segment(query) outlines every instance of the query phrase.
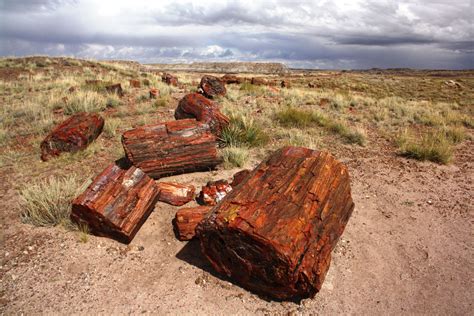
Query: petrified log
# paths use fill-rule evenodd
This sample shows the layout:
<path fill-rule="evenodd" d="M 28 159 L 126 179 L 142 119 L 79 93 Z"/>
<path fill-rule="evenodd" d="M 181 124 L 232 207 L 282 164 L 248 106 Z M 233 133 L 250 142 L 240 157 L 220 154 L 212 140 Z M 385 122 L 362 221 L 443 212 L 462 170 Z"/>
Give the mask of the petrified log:
<path fill-rule="evenodd" d="M 246 169 L 244 169 L 238 172 L 233 175 L 233 180 L 230 185 L 233 188 L 240 184 L 241 183 L 250 175 L 251 171 L 252 170 Z"/>
<path fill-rule="evenodd" d="M 66 120 L 55 127 L 53 129 L 40 144 L 41 152 L 41 158 L 44 162 L 52 157 L 58 156 L 63 152 L 75 152 L 84 149 L 98 137 L 103 130 L 104 120 L 100 115 L 93 113 L 79 113 L 70 117 Z"/>
<path fill-rule="evenodd" d="M 105 86 L 105 89 L 107 93 L 116 94 L 119 96 L 123 96 L 123 90 L 120 83 L 116 83 L 118 84 L 114 84 Z"/>
<path fill-rule="evenodd" d="M 224 96 L 226 93 L 226 89 L 224 83 L 217 77 L 209 75 L 206 75 L 201 78 L 200 84 L 200 88 L 202 89 L 204 95 L 207 97 L 212 99 L 216 96 Z"/>
<path fill-rule="evenodd" d="M 277 151 L 261 164 L 234 190 L 226 196 L 198 226 L 196 230 L 203 252 L 217 271 L 230 277 L 248 289 L 279 299 L 311 297 L 320 290 L 330 263 L 331 253 L 344 229 L 354 207 L 351 195 L 349 174 L 346 167 L 326 152 L 321 152 L 299 147 L 286 147 Z"/>
<path fill-rule="evenodd" d="M 175 206 L 181 206 L 193 200 L 195 192 L 195 187 L 192 185 L 184 185 L 176 183 L 161 182 L 157 184 L 159 191 L 158 200 Z"/>
<path fill-rule="evenodd" d="M 90 186 L 72 202 L 72 206 L 71 219 L 78 223 L 86 223 L 93 233 L 97 235 L 109 237 L 128 244 L 133 238 L 154 208 L 158 193 L 158 189 L 153 179 L 149 178 L 143 171 L 133 166 L 129 167 L 125 167 L 121 166 L 117 163 L 113 163 L 97 176 Z"/>
<path fill-rule="evenodd" d="M 204 171 L 215 168 L 222 160 L 218 155 L 217 150 L 217 140 L 216 136 L 212 134 L 207 124 L 191 119 L 186 119 L 139 127 L 125 132 L 122 136 L 122 143 L 126 154 L 129 160 L 136 166 L 140 168 L 150 176 L 154 178 L 159 178 L 165 176 L 189 172 Z"/>
<path fill-rule="evenodd" d="M 244 81 L 242 79 L 234 75 L 229 74 L 225 74 L 222 78 L 221 76 L 221 81 L 225 83 L 226 84 L 240 84 Z"/>
<path fill-rule="evenodd" d="M 229 124 L 229 118 L 220 112 L 218 104 L 197 93 L 186 94 L 180 101 L 175 111 L 175 119 L 179 120 L 181 119 L 194 118 L 199 121 L 207 123 L 210 127 L 212 132 L 217 136 L 220 136 L 223 129 L 225 127 Z"/>
<path fill-rule="evenodd" d="M 180 241 L 190 240 L 195 237 L 195 228 L 211 210 L 213 208 L 210 206 L 197 206 L 199 207 L 183 208 L 179 209 L 176 214 L 173 223 L 175 227 L 175 231 L 178 238 Z"/>
<path fill-rule="evenodd" d="M 164 73 L 162 76 L 162 82 L 164 82 L 169 85 L 176 86 L 178 86 L 178 81 L 177 77 L 174 76 L 168 73 Z"/>
<path fill-rule="evenodd" d="M 139 88 L 141 87 L 141 83 L 140 80 L 132 79 L 130 79 L 129 82 L 131 87 L 134 88 Z"/>
<path fill-rule="evenodd" d="M 218 180 L 216 181 L 210 181 L 204 186 L 203 186 L 201 191 L 197 199 L 200 204 L 205 205 L 211 206 L 215 205 L 223 199 L 232 189 L 227 180 Z"/>

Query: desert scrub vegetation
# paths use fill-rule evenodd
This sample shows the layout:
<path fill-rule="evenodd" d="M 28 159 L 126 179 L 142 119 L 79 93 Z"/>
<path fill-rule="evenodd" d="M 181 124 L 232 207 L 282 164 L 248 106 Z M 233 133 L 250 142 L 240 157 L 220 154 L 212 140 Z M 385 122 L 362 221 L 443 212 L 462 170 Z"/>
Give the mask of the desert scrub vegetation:
<path fill-rule="evenodd" d="M 230 113 L 230 122 L 228 126 L 223 129 L 221 137 L 221 141 L 225 144 L 229 146 L 235 146 L 240 147 L 244 146 L 249 147 L 254 147 L 261 146 L 267 144 L 269 140 L 269 136 L 265 132 L 262 126 L 256 121 L 250 117 L 242 114 Z"/>
<path fill-rule="evenodd" d="M 80 112 L 99 112 L 105 110 L 107 105 L 106 98 L 102 94 L 92 91 L 78 91 L 71 95 L 64 106 L 64 114 L 69 115 L 74 114 Z"/>
<path fill-rule="evenodd" d="M 291 129 L 284 129 L 278 132 L 278 137 L 282 139 L 282 143 L 285 145 L 300 146 L 316 149 L 320 147 L 320 143 L 314 135 L 302 131 L 298 129 L 293 128 Z"/>
<path fill-rule="evenodd" d="M 447 134 L 446 132 L 437 130 L 431 130 L 420 135 L 410 130 L 405 130 L 399 137 L 397 141 L 401 155 L 405 157 L 423 161 L 426 160 L 442 164 L 447 164 L 451 161 L 453 153 L 453 142 Z"/>
<path fill-rule="evenodd" d="M 246 162 L 247 162 L 249 155 L 249 151 L 246 147 L 242 147 L 228 146 L 230 147 L 223 148 L 221 151 L 221 156 L 224 162 L 224 168 L 229 169 L 235 167 L 244 167 Z"/>
<path fill-rule="evenodd" d="M 70 215 L 71 207 L 71 202 L 73 198 L 85 189 L 88 183 L 83 183 L 75 176 L 70 176 L 66 177 L 51 177 L 26 186 L 20 190 L 20 194 L 21 218 L 23 222 L 37 226 L 51 226 L 62 225 L 66 227 L 71 227 Z"/>
<path fill-rule="evenodd" d="M 116 136 L 118 128 L 122 125 L 122 121 L 120 119 L 114 118 L 107 118 L 105 121 L 103 132 L 104 136 L 108 138 L 112 138 Z"/>

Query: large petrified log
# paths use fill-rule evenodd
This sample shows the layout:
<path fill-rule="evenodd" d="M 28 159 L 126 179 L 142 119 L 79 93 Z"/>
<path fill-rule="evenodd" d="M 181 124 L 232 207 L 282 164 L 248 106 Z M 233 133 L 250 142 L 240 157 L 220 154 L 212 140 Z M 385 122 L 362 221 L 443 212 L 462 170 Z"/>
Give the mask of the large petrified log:
<path fill-rule="evenodd" d="M 198 226 L 196 230 L 203 252 L 217 271 L 230 277 L 248 289 L 279 299 L 311 297 L 320 290 L 330 263 L 331 253 L 344 229 L 354 207 L 351 196 L 349 175 L 346 167 L 326 152 L 321 152 L 299 147 L 286 147 L 277 151 L 267 160 L 263 162 L 234 190 L 226 196 Z"/>
<path fill-rule="evenodd" d="M 230 74 L 225 74 L 222 78 L 221 76 L 221 81 L 225 83 L 226 84 L 240 84 L 244 81 L 242 79 L 234 75 Z"/>
<path fill-rule="evenodd" d="M 206 75 L 201 78 L 200 84 L 200 88 L 202 89 L 203 94 L 207 97 L 212 99 L 213 98 L 217 96 L 223 96 L 227 93 L 226 92 L 225 84 L 217 77 L 209 75 Z"/>
<path fill-rule="evenodd" d="M 223 129 L 225 127 L 229 124 L 229 118 L 220 112 L 218 104 L 197 93 L 191 93 L 184 96 L 180 101 L 175 111 L 175 119 L 179 120 L 181 119 L 194 118 L 199 121 L 207 123 L 210 127 L 212 132 L 217 136 L 220 136 Z"/>
<path fill-rule="evenodd" d="M 159 192 L 158 200 L 175 206 L 181 206 L 193 200 L 195 192 L 195 187 L 192 185 L 186 185 L 175 183 L 164 182 L 160 182 L 157 186 L 158 186 Z"/>
<path fill-rule="evenodd" d="M 197 206 L 199 207 L 182 208 L 178 210 L 173 221 L 175 228 L 176 234 L 179 240 L 190 240 L 195 237 L 195 228 L 211 210 L 213 208 L 210 206 Z"/>
<path fill-rule="evenodd" d="M 97 176 L 90 186 L 72 202 L 72 209 L 71 216 L 72 220 L 78 223 L 86 223 L 93 233 L 97 235 L 109 237 L 128 244 L 133 238 L 154 208 L 158 194 L 158 189 L 153 179 L 149 178 L 143 171 L 133 166 L 129 167 L 120 166 L 118 163 L 113 163 Z"/>
<path fill-rule="evenodd" d="M 165 176 L 182 173 L 209 170 L 214 168 L 223 160 L 218 156 L 217 149 L 218 144 L 216 136 L 212 134 L 207 124 L 191 119 L 186 119 L 139 127 L 125 132 L 122 136 L 122 143 L 126 154 L 128 158 L 133 164 L 141 169 L 153 178 L 159 178 Z"/>
<path fill-rule="evenodd" d="M 45 161 L 51 158 L 59 155 L 64 152 L 75 152 L 84 149 L 98 137 L 102 131 L 104 126 L 104 120 L 99 114 L 85 113 L 79 113 L 70 117 L 66 120 L 55 127 L 53 129 L 40 144 L 41 152 L 41 159 Z"/>

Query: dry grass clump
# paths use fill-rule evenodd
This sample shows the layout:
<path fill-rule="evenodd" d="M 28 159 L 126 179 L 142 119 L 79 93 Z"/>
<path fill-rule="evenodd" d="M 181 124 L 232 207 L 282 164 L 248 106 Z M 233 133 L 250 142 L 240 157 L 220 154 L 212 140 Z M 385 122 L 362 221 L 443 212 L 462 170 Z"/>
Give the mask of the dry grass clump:
<path fill-rule="evenodd" d="M 254 120 L 242 114 L 230 114 L 230 125 L 222 130 L 221 141 L 229 146 L 243 146 L 254 147 L 261 146 L 267 144 L 269 140 L 269 136 L 264 132 L 263 127 Z"/>
<path fill-rule="evenodd" d="M 37 226 L 50 226 L 63 225 L 67 227 L 71 226 L 70 218 L 71 202 L 73 198 L 86 188 L 86 183 L 82 184 L 75 175 L 61 178 L 54 177 L 31 184 L 29 184 L 20 190 L 21 205 L 22 209 L 21 216 L 23 222 Z"/>
<path fill-rule="evenodd" d="M 120 119 L 114 118 L 107 118 L 105 121 L 103 132 L 104 136 L 108 138 L 112 138 L 116 136 L 118 128 L 122 125 L 122 121 Z"/>
<path fill-rule="evenodd" d="M 248 149 L 244 147 L 239 147 L 231 146 L 225 148 L 221 150 L 221 155 L 223 159 L 224 163 L 224 168 L 229 169 L 235 167 L 244 167 L 246 162 L 248 161 L 249 153 Z"/>
<path fill-rule="evenodd" d="M 421 135 L 421 136 L 407 130 L 401 134 L 398 140 L 398 145 L 400 150 L 400 154 L 405 157 L 423 161 L 426 160 L 442 164 L 447 164 L 452 160 L 453 150 L 452 143 L 445 132 L 435 131 L 430 131 Z"/>
<path fill-rule="evenodd" d="M 315 149 L 319 146 L 319 142 L 311 135 L 298 129 L 286 129 L 281 131 L 278 136 L 282 137 L 284 145 L 301 146 Z"/>
<path fill-rule="evenodd" d="M 71 115 L 80 112 L 99 112 L 105 110 L 107 106 L 107 101 L 105 97 L 99 93 L 92 91 L 76 91 L 68 100 L 64 107 L 64 114 Z"/>

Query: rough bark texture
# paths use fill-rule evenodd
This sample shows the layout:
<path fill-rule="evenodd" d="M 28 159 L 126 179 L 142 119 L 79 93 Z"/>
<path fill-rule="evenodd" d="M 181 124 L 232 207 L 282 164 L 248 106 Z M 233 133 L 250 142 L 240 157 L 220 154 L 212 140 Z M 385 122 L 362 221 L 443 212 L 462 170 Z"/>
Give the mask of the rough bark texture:
<path fill-rule="evenodd" d="M 175 119 L 179 120 L 183 119 L 194 118 L 201 122 L 205 122 L 210 126 L 211 130 L 216 136 L 220 136 L 223 129 L 225 127 L 229 124 L 229 118 L 220 112 L 218 104 L 197 93 L 186 94 L 180 101 L 175 111 Z"/>
<path fill-rule="evenodd" d="M 162 82 L 164 82 L 169 85 L 176 86 L 178 86 L 178 81 L 177 77 L 174 76 L 168 73 L 164 73 L 162 76 Z"/>
<path fill-rule="evenodd" d="M 241 84 L 243 82 L 242 78 L 240 78 L 234 75 L 228 74 L 227 74 L 222 77 L 221 76 L 221 81 L 225 83 L 226 84 Z"/>
<path fill-rule="evenodd" d="M 217 96 L 223 96 L 226 94 L 226 90 L 225 85 L 218 77 L 207 75 L 206 75 L 201 78 L 200 84 L 200 88 L 202 89 L 204 95 L 209 98 L 213 98 Z"/>
<path fill-rule="evenodd" d="M 159 192 L 158 200 L 169 204 L 177 206 L 181 206 L 189 202 L 194 199 L 195 189 L 194 185 L 184 185 L 176 183 L 162 182 L 157 184 Z"/>
<path fill-rule="evenodd" d="M 250 175 L 251 171 L 252 170 L 246 169 L 244 169 L 238 172 L 233 175 L 233 180 L 230 185 L 231 185 L 232 188 L 234 188 L 241 183 Z"/>
<path fill-rule="evenodd" d="M 150 178 L 141 170 L 133 166 L 129 167 L 123 167 L 114 163 L 109 166 L 99 175 L 95 179 L 91 185 L 80 195 L 73 201 L 72 206 L 71 219 L 78 223 L 86 223 L 93 233 L 97 235 L 109 237 L 128 244 L 133 238 L 154 208 L 158 193 L 158 189 L 154 181 Z"/>
<path fill-rule="evenodd" d="M 227 180 L 218 180 L 216 181 L 211 181 L 206 184 L 206 186 L 203 186 L 198 198 L 198 202 L 203 205 L 211 206 L 215 205 L 223 199 L 232 189 Z"/>
<path fill-rule="evenodd" d="M 178 239 L 184 241 L 193 239 L 195 236 L 195 228 L 211 210 L 213 208 L 209 206 L 198 206 L 200 207 L 183 208 L 179 209 L 176 214 L 175 218 L 173 222 Z"/>
<path fill-rule="evenodd" d="M 84 149 L 98 137 L 103 130 L 104 120 L 100 115 L 89 113 L 79 113 L 70 117 L 65 121 L 56 126 L 46 137 L 42 142 L 40 146 L 41 150 L 41 159 L 45 161 L 51 158 L 59 155 L 64 152 L 75 152 Z"/>
<path fill-rule="evenodd" d="M 217 150 L 217 138 L 211 133 L 208 125 L 193 119 L 187 119 L 144 126 L 127 131 L 122 136 L 122 143 L 126 154 L 129 160 L 136 166 L 140 168 L 150 176 L 154 178 L 159 178 L 165 176 L 189 172 L 204 171 L 215 168 L 222 160 L 218 155 Z"/>
<path fill-rule="evenodd" d="M 354 207 L 351 196 L 349 175 L 345 166 L 336 160 L 328 152 L 320 152 L 300 147 L 286 147 L 275 152 L 267 161 L 263 162 L 234 190 L 224 198 L 198 226 L 196 230 L 203 252 L 217 271 L 230 277 L 248 289 L 279 299 L 289 299 L 315 296 L 321 287 L 330 263 L 331 253 L 345 227 Z"/>

